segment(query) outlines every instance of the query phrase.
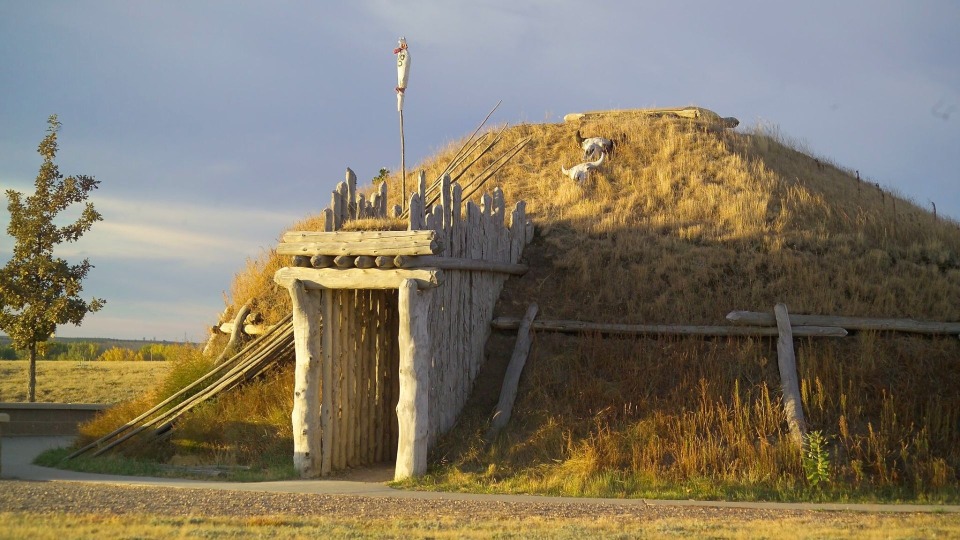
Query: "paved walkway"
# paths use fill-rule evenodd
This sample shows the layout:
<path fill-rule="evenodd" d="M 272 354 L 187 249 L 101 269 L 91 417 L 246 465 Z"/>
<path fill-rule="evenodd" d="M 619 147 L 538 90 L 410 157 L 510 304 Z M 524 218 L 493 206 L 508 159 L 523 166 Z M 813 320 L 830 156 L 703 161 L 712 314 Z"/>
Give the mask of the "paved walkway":
<path fill-rule="evenodd" d="M 2 478 L 38 481 L 57 481 L 99 483 L 125 485 L 281 493 L 295 493 L 442 500 L 522 502 L 538 503 L 603 504 L 621 506 L 686 506 L 775 510 L 813 510 L 875 512 L 921 512 L 960 513 L 960 505 L 859 504 L 736 502 L 679 500 L 574 498 L 526 495 L 498 495 L 400 490 L 394 489 L 382 482 L 347 480 L 293 480 L 249 483 L 109 475 L 77 472 L 32 465 L 33 458 L 48 449 L 66 446 L 72 442 L 72 437 L 3 437 L 2 442 Z"/>

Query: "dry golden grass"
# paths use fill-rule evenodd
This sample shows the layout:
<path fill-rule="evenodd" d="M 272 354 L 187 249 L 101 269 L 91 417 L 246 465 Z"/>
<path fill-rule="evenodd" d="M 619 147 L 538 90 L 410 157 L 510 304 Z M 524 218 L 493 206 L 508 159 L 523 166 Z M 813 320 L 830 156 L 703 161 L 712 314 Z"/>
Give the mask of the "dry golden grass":
<path fill-rule="evenodd" d="M 726 539 L 783 537 L 786 530 L 791 538 L 862 538 L 866 539 L 929 538 L 948 538 L 960 535 L 960 519 L 955 515 L 886 515 L 839 513 L 822 513 L 766 519 L 732 517 L 714 518 L 641 518 L 627 517 L 590 519 L 527 517 L 475 518 L 471 519 L 427 516 L 415 517 L 404 516 L 377 519 L 316 516 L 258 516 L 240 519 L 196 516 L 187 518 L 145 514 L 124 515 L 3 512 L 0 516 L 5 524 L 5 533 L 8 537 L 58 540 L 65 537 L 98 540 L 107 537 L 165 538 L 210 537 L 303 538 L 457 538 L 587 538 L 704 537 Z"/>
<path fill-rule="evenodd" d="M 520 126 L 506 132 L 505 143 L 532 135 L 534 140 L 498 178 L 509 200 L 525 199 L 539 232 L 524 253 L 532 271 L 507 285 L 498 311 L 518 316 L 529 302 L 538 302 L 541 317 L 632 323 L 720 324 L 733 309 L 769 311 L 776 302 L 786 302 L 792 312 L 960 321 L 960 233 L 955 222 L 941 219 L 834 166 L 793 149 L 768 130 L 715 133 L 687 121 L 635 120 L 616 124 L 590 123 L 582 131 L 618 141 L 613 158 L 581 187 L 561 176 L 558 169 L 581 159 L 572 137 L 576 125 Z M 525 375 L 512 424 L 498 445 L 485 449 L 480 441 L 492 402 L 476 399 L 467 416 L 434 453 L 443 464 L 431 481 L 442 487 L 602 495 L 675 494 L 714 497 L 786 497 L 807 487 L 798 450 L 788 443 L 780 410 L 775 350 L 770 340 L 608 339 L 540 336 Z M 799 367 L 810 428 L 827 434 L 836 495 L 874 492 L 880 497 L 956 497 L 960 467 L 960 375 L 955 365 L 960 349 L 957 338 L 906 338 L 865 333 L 842 341 L 808 340 L 799 342 Z"/>
<path fill-rule="evenodd" d="M 91 362 L 59 361 L 37 361 L 37 402 L 111 404 L 134 399 L 159 383 L 169 369 L 168 362 Z M 0 402 L 27 402 L 29 361 L 0 361 Z"/>

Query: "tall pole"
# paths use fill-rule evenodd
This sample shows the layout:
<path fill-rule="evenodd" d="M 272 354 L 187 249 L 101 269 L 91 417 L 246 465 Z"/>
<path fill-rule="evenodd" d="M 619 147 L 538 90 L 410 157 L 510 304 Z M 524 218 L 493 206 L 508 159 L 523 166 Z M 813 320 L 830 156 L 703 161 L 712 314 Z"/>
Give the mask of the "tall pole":
<path fill-rule="evenodd" d="M 401 159 L 402 198 L 401 209 L 405 209 L 406 201 L 405 160 L 405 142 L 404 133 L 403 110 L 399 109 L 400 133 Z"/>
<path fill-rule="evenodd" d="M 397 73 L 398 81 L 396 89 L 397 97 L 397 108 L 399 113 L 400 123 L 401 163 L 401 181 L 402 185 L 401 202 L 401 209 L 406 209 L 406 199 L 405 160 L 405 147 L 403 113 L 403 103 L 409 72 L 410 60 L 408 48 L 405 38 L 401 37 L 398 41 L 398 47 L 393 51 L 397 58 Z"/>

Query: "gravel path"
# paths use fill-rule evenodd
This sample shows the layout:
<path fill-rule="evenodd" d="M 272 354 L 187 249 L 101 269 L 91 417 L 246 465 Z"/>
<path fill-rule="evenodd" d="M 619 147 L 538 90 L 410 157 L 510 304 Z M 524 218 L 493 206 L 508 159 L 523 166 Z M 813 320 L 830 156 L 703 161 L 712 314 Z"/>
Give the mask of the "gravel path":
<path fill-rule="evenodd" d="M 547 518 L 602 518 L 631 521 L 670 518 L 764 520 L 798 517 L 815 518 L 820 515 L 835 520 L 842 515 L 835 512 L 670 506 L 660 505 L 622 506 L 565 502 L 556 503 L 446 500 L 336 495 L 274 493 L 248 491 L 224 491 L 204 489 L 132 486 L 69 482 L 39 482 L 2 479 L 0 483 L 0 511 L 41 513 L 100 514 L 150 514 L 170 516 L 246 517 L 272 515 L 321 516 L 364 519 L 446 517 L 462 521 L 517 519 L 530 517 Z"/>

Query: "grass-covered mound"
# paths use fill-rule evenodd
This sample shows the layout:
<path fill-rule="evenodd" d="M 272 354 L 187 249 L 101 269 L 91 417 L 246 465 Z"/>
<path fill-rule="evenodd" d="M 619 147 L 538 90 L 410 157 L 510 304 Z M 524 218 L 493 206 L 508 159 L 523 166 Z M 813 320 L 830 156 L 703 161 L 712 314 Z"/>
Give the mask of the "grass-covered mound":
<path fill-rule="evenodd" d="M 597 116 L 581 124 L 523 125 L 507 128 L 497 148 L 505 150 L 526 136 L 532 141 L 486 185 L 502 187 L 509 202 L 524 200 L 538 232 L 524 254 L 531 272 L 507 282 L 497 314 L 519 316 L 535 300 L 542 318 L 644 324 L 721 324 L 730 310 L 770 311 L 776 302 L 785 302 L 793 313 L 960 321 L 960 233 L 956 222 L 942 219 L 822 158 L 807 155 L 768 130 L 718 131 L 689 120 Z M 958 501 L 960 459 L 960 341 L 955 337 L 918 337 L 864 332 L 841 339 L 797 339 L 796 343 L 804 406 L 810 429 L 825 436 L 825 445 L 811 457 L 790 443 L 780 405 L 775 343 L 767 338 L 621 338 L 537 334 L 510 425 L 491 446 L 481 442 L 514 337 L 495 333 L 489 344 L 490 357 L 461 421 L 433 452 L 431 475 L 423 484 L 455 489 L 526 491 L 580 495 L 758 498 L 899 498 Z M 248 431 L 232 437 L 225 423 L 231 408 L 265 419 L 259 431 L 286 443 L 292 389 L 278 381 L 244 397 L 225 397 L 174 430 L 242 457 L 254 455 L 239 450 Z M 250 301 L 268 324 L 289 312 L 285 292 L 273 286 L 272 273 L 287 262 L 267 252 L 238 273 L 232 291 L 233 309 Z M 560 175 L 560 168 L 583 160 L 573 136 L 578 127 L 587 136 L 600 135 L 616 141 L 615 154 L 581 186 Z M 451 160 L 459 142 L 419 166 L 433 179 Z M 399 177 L 389 177 L 390 206 L 399 203 Z M 478 172 L 496 157 L 495 151 L 472 166 Z M 309 219 L 292 229 L 317 228 L 317 219 Z"/>

